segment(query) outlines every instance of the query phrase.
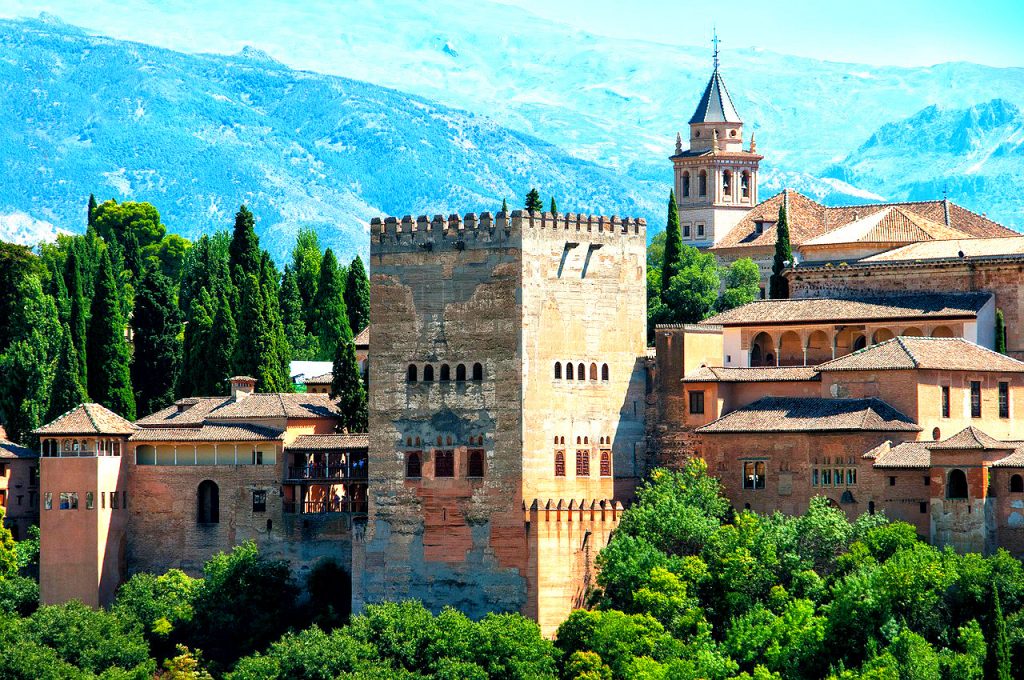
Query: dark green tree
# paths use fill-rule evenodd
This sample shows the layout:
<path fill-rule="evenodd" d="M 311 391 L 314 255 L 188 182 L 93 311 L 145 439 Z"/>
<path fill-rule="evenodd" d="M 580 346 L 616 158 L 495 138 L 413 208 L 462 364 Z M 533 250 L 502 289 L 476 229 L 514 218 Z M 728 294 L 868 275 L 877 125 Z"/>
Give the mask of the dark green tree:
<path fill-rule="evenodd" d="M 229 248 L 229 269 L 232 279 L 237 287 L 241 288 L 243 282 L 248 274 L 260 275 L 261 253 L 258 236 L 255 231 L 255 218 L 244 204 L 236 214 L 232 238 Z"/>
<path fill-rule="evenodd" d="M 320 273 L 321 262 L 323 255 L 316 230 L 308 229 L 300 229 L 292 253 L 292 269 L 295 274 L 305 322 L 305 333 L 314 333 L 314 305 Z"/>
<path fill-rule="evenodd" d="M 558 217 L 558 210 L 555 198 L 552 196 L 550 199 L 550 207 L 549 211 L 553 216 Z"/>
<path fill-rule="evenodd" d="M 352 336 L 346 325 L 342 330 L 343 335 L 336 349 L 333 361 L 333 377 L 331 387 L 331 396 L 338 400 L 338 406 L 341 413 L 341 425 L 350 432 L 366 432 L 368 424 L 367 397 L 362 381 Z"/>
<path fill-rule="evenodd" d="M 179 397 L 196 396 L 211 396 L 217 393 L 208 389 L 212 369 L 208 363 L 211 359 L 208 355 L 214 327 L 214 318 L 217 308 L 207 289 L 203 287 L 191 302 L 186 320 L 183 342 L 182 366 L 176 391 Z M 220 375 L 221 380 L 230 376 Z"/>
<path fill-rule="evenodd" d="M 82 266 L 78 256 L 77 249 L 71 248 L 66 259 L 64 277 L 69 301 L 67 322 L 70 330 L 70 338 L 76 354 L 78 367 L 76 371 L 76 380 L 83 385 L 87 385 L 86 347 L 87 323 L 87 307 L 83 291 L 82 280 Z"/>
<path fill-rule="evenodd" d="M 79 376 L 77 350 L 72 340 L 69 328 L 65 325 L 62 332 L 62 339 L 57 359 L 46 418 L 47 422 L 87 401 L 88 397 Z"/>
<path fill-rule="evenodd" d="M 717 303 L 718 311 L 726 311 L 754 301 L 760 296 L 760 269 L 750 258 L 741 258 L 732 263 L 725 272 L 726 288 Z"/>
<path fill-rule="evenodd" d="M 507 216 L 508 212 L 508 209 L 507 200 L 503 197 L 502 203 L 501 212 L 506 214 Z"/>
<path fill-rule="evenodd" d="M 260 285 L 264 301 L 268 327 L 272 340 L 271 355 L 269 359 L 276 370 L 275 389 L 266 391 L 292 391 L 289 367 L 292 358 L 292 354 L 283 323 L 280 304 L 280 276 L 268 252 L 263 251 L 261 261 L 261 272 Z"/>
<path fill-rule="evenodd" d="M 772 268 L 772 275 L 769 281 L 769 298 L 774 299 L 789 298 L 788 282 L 783 274 L 788 263 L 792 264 L 793 258 L 790 240 L 786 202 L 780 206 L 776 230 L 776 237 L 775 250 Z"/>
<path fill-rule="evenodd" d="M 314 332 L 317 337 L 319 346 L 317 358 L 321 360 L 333 360 L 335 352 L 346 333 L 351 337 L 351 330 L 348 326 L 348 315 L 344 299 L 343 283 L 333 251 L 329 247 L 325 252 L 321 263 L 320 274 L 314 306 L 315 314 Z"/>
<path fill-rule="evenodd" d="M 347 311 L 351 332 L 357 336 L 369 323 L 370 303 L 370 287 L 366 271 L 361 258 L 357 255 L 347 269 L 347 279 L 343 295 Z"/>
<path fill-rule="evenodd" d="M 994 620 L 994 651 L 996 674 L 997 680 L 1009 680 L 1013 677 L 1012 672 L 1011 657 L 1005 617 L 1003 613 L 998 585 L 993 587 Z"/>
<path fill-rule="evenodd" d="M 162 223 L 159 211 L 152 204 L 144 202 L 131 202 L 119 203 L 109 199 L 95 208 L 93 224 L 97 233 L 108 244 L 115 241 L 123 247 L 127 246 L 129 234 L 133 235 L 139 249 L 145 251 L 159 244 L 166 235 L 166 226 Z"/>
<path fill-rule="evenodd" d="M 663 296 L 671 284 L 672 280 L 678 273 L 681 267 L 682 249 L 682 242 L 679 222 L 678 209 L 674 196 L 674 191 L 670 190 L 667 218 L 665 243 L 664 248 L 664 257 L 661 268 L 662 280 L 662 292 Z"/>
<path fill-rule="evenodd" d="M 88 200 L 87 217 L 87 227 L 92 227 L 95 223 L 95 214 L 97 207 L 97 202 L 95 196 L 91 193 Z"/>
<path fill-rule="evenodd" d="M 996 351 L 1005 355 L 1007 351 L 1006 342 L 1006 329 L 1005 318 L 1002 309 L 997 309 L 996 314 L 995 329 Z"/>
<path fill-rule="evenodd" d="M 668 288 L 663 292 L 664 316 L 663 323 L 696 323 L 708 317 L 713 311 L 719 295 L 720 283 L 719 269 L 714 255 L 702 252 L 691 246 L 683 246 L 679 257 L 679 270 L 673 277 Z"/>
<path fill-rule="evenodd" d="M 276 308 L 278 303 L 276 297 L 269 301 L 260 280 L 258 271 L 247 274 L 242 278 L 239 294 L 238 330 L 233 373 L 248 375 L 257 379 L 257 390 L 264 392 L 282 392 L 288 389 L 287 363 L 282 367 L 278 336 L 274 322 L 275 315 L 269 307 Z M 280 327 L 279 315 L 276 326 Z"/>
<path fill-rule="evenodd" d="M 295 360 L 313 360 L 317 353 L 317 341 L 315 336 L 306 332 L 303 308 L 296 275 L 289 265 L 285 267 L 280 293 L 280 305 L 282 322 L 287 340 Z"/>
<path fill-rule="evenodd" d="M 543 204 L 538 190 L 534 186 L 527 194 L 525 202 L 525 209 L 539 213 L 543 211 Z"/>
<path fill-rule="evenodd" d="M 172 283 L 157 266 L 150 265 L 144 271 L 139 281 L 135 299 L 135 307 L 132 320 L 135 352 L 132 368 L 132 376 L 138 410 L 145 414 L 153 413 L 174 401 L 174 389 L 181 369 L 182 347 L 180 336 L 182 332 L 182 318 L 174 299 L 174 291 Z"/>
<path fill-rule="evenodd" d="M 113 271 L 109 254 L 106 250 L 101 253 L 99 271 L 92 303 L 87 341 L 88 363 L 88 392 L 91 398 L 129 420 L 135 420 L 136 410 L 130 370 L 131 350 L 125 336 L 127 326 L 122 308 L 119 287 Z"/>

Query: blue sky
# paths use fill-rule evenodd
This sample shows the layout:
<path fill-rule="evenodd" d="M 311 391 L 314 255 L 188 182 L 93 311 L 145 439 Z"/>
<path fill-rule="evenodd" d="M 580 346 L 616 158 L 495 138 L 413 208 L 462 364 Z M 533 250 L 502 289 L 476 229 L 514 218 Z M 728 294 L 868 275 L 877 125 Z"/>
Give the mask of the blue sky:
<path fill-rule="evenodd" d="M 712 24 L 716 24 L 725 49 L 757 47 L 788 54 L 838 61 L 916 66 L 952 61 L 967 61 L 998 66 L 1024 66 L 1024 0 L 859 0 L 853 1 L 725 0 L 715 3 L 680 0 L 502 0 L 537 15 L 595 33 L 675 44 L 709 46 Z M 181 0 L 0 0 L 0 17 L 33 16 L 44 10 L 97 32 L 186 51 L 235 52 L 239 43 L 268 44 L 271 53 L 295 67 L 325 70 L 298 45 L 295 34 L 312 25 L 314 32 L 325 31 L 355 15 L 364 23 L 379 11 L 392 17 L 406 9 L 422 16 L 438 5 L 432 0 L 294 0 L 215 0 L 205 3 Z M 481 2 L 453 0 L 443 5 L 472 13 Z M 443 31 L 446 11 L 437 10 L 436 25 Z M 496 30 L 482 21 L 481 31 Z M 389 27 L 400 32 L 401 24 Z"/>

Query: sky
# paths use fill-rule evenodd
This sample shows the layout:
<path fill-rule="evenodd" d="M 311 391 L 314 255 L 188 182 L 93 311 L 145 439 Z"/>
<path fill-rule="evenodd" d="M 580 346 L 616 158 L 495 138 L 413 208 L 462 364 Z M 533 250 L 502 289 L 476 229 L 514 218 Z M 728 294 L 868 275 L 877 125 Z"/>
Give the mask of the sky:
<path fill-rule="evenodd" d="M 498 0 L 545 18 L 593 33 L 679 45 L 710 46 L 712 27 L 716 25 L 724 49 L 757 48 L 818 59 L 880 65 L 924 66 L 951 61 L 966 61 L 996 66 L 1024 66 L 1024 0 L 802 0 L 729 0 L 713 4 L 688 0 Z M 0 17 L 26 17 L 49 11 L 66 21 L 113 37 L 140 41 L 184 51 L 233 51 L 240 38 L 257 45 L 262 41 L 276 48 L 271 52 L 293 67 L 316 69 L 317 64 L 301 58 L 299 47 L 287 53 L 296 40 L 288 16 L 315 21 L 316 5 L 299 0 L 249 0 L 242 2 L 167 0 L 0 0 Z M 389 0 L 333 0 L 323 21 L 338 21 L 348 13 L 374 12 L 374 5 L 387 5 Z M 265 20 L 251 36 L 244 33 L 246 21 L 260 15 L 276 17 L 269 30 Z M 419 14 L 430 13 L 430 0 L 400 0 Z M 481 0 L 454 0 L 470 13 Z M 436 24 L 443 30 L 445 16 L 439 11 Z M 220 35 L 235 41 L 218 43 Z"/>

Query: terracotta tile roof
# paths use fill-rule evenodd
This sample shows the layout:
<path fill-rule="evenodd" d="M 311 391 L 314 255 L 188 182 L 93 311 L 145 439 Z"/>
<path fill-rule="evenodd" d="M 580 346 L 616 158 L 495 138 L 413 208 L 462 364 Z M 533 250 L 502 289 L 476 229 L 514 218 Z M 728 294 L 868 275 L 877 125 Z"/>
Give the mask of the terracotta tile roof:
<path fill-rule="evenodd" d="M 992 467 L 1024 467 L 1024 447 L 1022 447 L 1020 442 L 1014 442 L 1015 450 L 1008 456 L 992 463 Z"/>
<path fill-rule="evenodd" d="M 1024 363 L 961 338 L 937 338 L 901 336 L 824 363 L 816 367 L 818 371 L 925 369 L 957 371 L 1009 372 L 1024 372 Z"/>
<path fill-rule="evenodd" d="M 39 456 L 37 452 L 31 449 L 20 446 L 6 439 L 0 438 L 0 459 L 17 459 L 26 458 L 24 459 L 38 458 Z"/>
<path fill-rule="evenodd" d="M 946 293 L 864 296 L 856 298 L 842 298 L 836 297 L 759 300 L 713 316 L 700 323 L 727 326 L 749 326 L 791 323 L 911 319 L 935 317 L 942 318 L 975 318 L 978 312 L 991 298 L 990 293 L 976 292 L 972 293 Z"/>
<path fill-rule="evenodd" d="M 971 238 L 970 235 L 941 223 L 935 222 L 899 206 L 887 206 L 864 217 L 859 218 L 843 226 L 824 233 L 804 242 L 802 247 L 829 245 L 844 243 L 911 243 L 922 241 Z"/>
<path fill-rule="evenodd" d="M 308 385 L 330 385 L 333 381 L 333 373 L 326 373 L 321 375 L 307 378 L 303 381 L 303 384 Z"/>
<path fill-rule="evenodd" d="M 369 347 L 370 339 L 370 327 L 368 324 L 354 339 L 354 343 L 356 347 Z"/>
<path fill-rule="evenodd" d="M 920 427 L 909 418 L 881 400 L 874 398 L 844 399 L 782 397 L 766 397 L 738 409 L 696 430 L 702 433 L 872 431 L 921 431 Z"/>
<path fill-rule="evenodd" d="M 180 400 L 173 405 L 138 420 L 137 425 L 144 427 L 197 427 L 210 420 L 268 418 L 333 418 L 339 414 L 336 403 L 326 394 L 260 393 L 253 393 L 236 402 L 230 397 L 200 397 Z M 179 412 L 179 406 L 187 407 Z"/>
<path fill-rule="evenodd" d="M 842 227 L 870 213 L 895 205 L 906 215 L 915 215 L 945 227 L 945 209 L 943 200 L 870 204 L 850 206 L 827 207 L 793 190 L 788 190 L 789 198 L 788 218 L 792 246 L 798 246 L 813 238 Z M 784 197 L 781 192 L 754 206 L 712 249 L 737 248 L 773 248 L 776 238 L 775 222 Z M 972 238 L 987 238 L 1017 236 L 1016 232 L 953 203 L 949 203 L 950 227 Z M 758 234 L 757 221 L 771 223 Z"/>
<path fill-rule="evenodd" d="M 207 424 L 197 428 L 176 427 L 172 428 L 144 428 L 137 431 L 128 439 L 133 442 L 220 442 L 251 441 L 277 441 L 282 439 L 283 431 L 279 429 L 247 424 Z"/>
<path fill-rule="evenodd" d="M 297 437 L 288 449 L 309 450 L 361 449 L 368 448 L 369 440 L 368 434 L 326 434 L 322 435 L 304 435 Z"/>
<path fill-rule="evenodd" d="M 960 252 L 967 258 L 984 258 L 1017 257 L 1024 255 L 1024 237 L 1011 237 L 960 239 L 914 243 L 862 259 L 857 263 L 872 264 L 910 262 L 933 260 L 961 260 Z"/>
<path fill-rule="evenodd" d="M 812 367 L 758 367 L 754 368 L 738 367 L 711 367 L 703 366 L 684 377 L 682 382 L 759 382 L 804 381 L 820 380 L 820 374 Z"/>
<path fill-rule="evenodd" d="M 955 450 L 1004 450 L 1016 448 L 1016 444 L 1000 441 L 988 435 L 974 426 L 969 426 L 956 434 L 942 441 L 926 443 L 926 447 L 932 451 Z"/>
<path fill-rule="evenodd" d="M 931 455 L 927 447 L 929 442 L 917 441 L 903 442 L 894 446 L 888 441 L 865 454 L 864 458 L 874 458 L 873 467 L 881 469 L 929 469 Z"/>
<path fill-rule="evenodd" d="M 53 421 L 33 431 L 33 434 L 42 435 L 85 434 L 129 434 L 135 431 L 136 427 L 131 423 L 112 411 L 97 403 L 84 403 L 58 417 Z"/>

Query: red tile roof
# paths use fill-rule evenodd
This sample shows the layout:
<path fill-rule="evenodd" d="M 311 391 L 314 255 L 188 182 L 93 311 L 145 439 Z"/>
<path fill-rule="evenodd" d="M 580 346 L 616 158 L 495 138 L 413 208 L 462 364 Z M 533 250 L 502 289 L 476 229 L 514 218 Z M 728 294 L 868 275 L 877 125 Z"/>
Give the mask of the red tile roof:
<path fill-rule="evenodd" d="M 210 420 L 236 420 L 270 418 L 336 418 L 340 413 L 335 402 L 328 394 L 264 393 L 253 393 L 245 396 L 237 402 L 232 397 L 202 397 L 183 399 L 168 407 L 138 420 L 137 425 L 144 427 L 197 427 Z"/>
<path fill-rule="evenodd" d="M 201 427 L 195 428 L 178 427 L 174 428 L 143 428 L 135 432 L 129 439 L 133 442 L 206 442 L 265 441 L 280 441 L 283 437 L 283 430 L 249 424 L 206 424 Z"/>
<path fill-rule="evenodd" d="M 793 323 L 933 318 L 976 318 L 978 312 L 992 297 L 988 292 L 963 293 L 880 295 L 869 295 L 852 298 L 826 297 L 759 300 L 710 317 L 700 324 L 728 326 L 752 326 Z"/>
<path fill-rule="evenodd" d="M 928 369 L 954 371 L 991 372 L 1024 372 L 1024 363 L 961 338 L 937 338 L 901 336 L 829 361 L 817 366 L 818 371 Z"/>
<path fill-rule="evenodd" d="M 0 437 L 0 459 L 25 459 L 38 458 L 39 456 L 37 452 L 31 449 L 23 447 Z"/>
<path fill-rule="evenodd" d="M 299 450 L 315 450 L 356 449 L 369 448 L 369 434 L 322 434 L 320 435 L 303 435 L 296 438 L 289 448 Z"/>
<path fill-rule="evenodd" d="M 33 431 L 35 435 L 94 434 L 131 434 L 137 427 L 112 411 L 97 403 L 84 403 L 58 417 L 53 421 Z"/>
<path fill-rule="evenodd" d="M 974 426 L 970 426 L 942 441 L 928 443 L 925 447 L 932 451 L 959 450 L 1004 450 L 1016 448 L 1016 444 L 1000 441 L 988 435 Z"/>
<path fill-rule="evenodd" d="M 701 433 L 802 432 L 859 431 L 895 431 L 914 432 L 922 430 L 911 419 L 881 400 L 876 398 L 842 399 L 791 397 L 766 397 L 740 408 L 696 430 Z"/>
<path fill-rule="evenodd" d="M 682 382 L 760 382 L 805 381 L 820 380 L 820 375 L 814 367 L 713 367 L 703 366 L 682 378 Z"/>

